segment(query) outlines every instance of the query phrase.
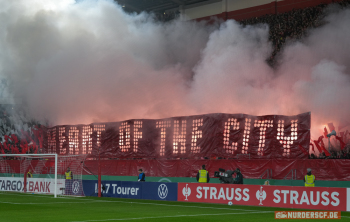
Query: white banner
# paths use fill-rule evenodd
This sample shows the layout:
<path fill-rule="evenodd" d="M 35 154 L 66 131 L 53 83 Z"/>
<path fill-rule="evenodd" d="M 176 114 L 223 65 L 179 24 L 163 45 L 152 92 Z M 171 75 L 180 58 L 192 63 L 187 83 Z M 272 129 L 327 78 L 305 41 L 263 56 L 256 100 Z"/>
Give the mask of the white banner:
<path fill-rule="evenodd" d="M 55 180 L 51 178 L 27 178 L 26 188 L 28 193 L 35 193 L 50 194 L 54 194 L 55 182 Z M 9 191 L 20 192 L 24 192 L 24 180 L 23 178 L 15 177 L 0 177 L 0 191 Z M 65 180 L 63 179 L 58 179 L 57 182 L 57 194 L 60 189 L 65 187 Z"/>

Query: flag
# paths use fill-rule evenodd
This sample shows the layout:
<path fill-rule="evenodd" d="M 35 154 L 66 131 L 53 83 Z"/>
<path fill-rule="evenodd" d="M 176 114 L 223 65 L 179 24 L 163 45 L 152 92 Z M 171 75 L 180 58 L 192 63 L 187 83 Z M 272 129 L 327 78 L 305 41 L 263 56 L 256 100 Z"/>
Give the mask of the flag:
<path fill-rule="evenodd" d="M 314 142 L 320 153 L 324 152 L 326 156 L 330 156 L 330 153 L 326 150 L 322 139 L 323 139 L 323 136 L 320 136 L 318 140 L 314 140 Z M 319 144 L 320 142 L 321 144 L 321 145 Z"/>
<path fill-rule="evenodd" d="M 326 127 L 324 127 L 324 138 L 327 138 L 328 132 Z"/>
<path fill-rule="evenodd" d="M 340 142 L 341 150 L 343 150 L 346 145 L 343 141 L 343 138 L 341 137 L 335 136 L 338 141 Z"/>
<path fill-rule="evenodd" d="M 314 144 L 310 143 L 311 148 L 312 146 L 312 151 L 315 152 L 314 148 Z"/>

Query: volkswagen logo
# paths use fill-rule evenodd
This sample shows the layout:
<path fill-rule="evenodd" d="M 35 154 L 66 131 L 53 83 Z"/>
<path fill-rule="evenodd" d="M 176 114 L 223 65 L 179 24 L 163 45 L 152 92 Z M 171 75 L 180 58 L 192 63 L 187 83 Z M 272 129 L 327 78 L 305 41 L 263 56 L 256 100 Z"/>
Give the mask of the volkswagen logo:
<path fill-rule="evenodd" d="M 161 199 L 165 199 L 166 198 L 168 193 L 168 189 L 166 185 L 165 184 L 161 184 L 160 186 L 159 184 L 158 191 L 158 195 Z"/>
<path fill-rule="evenodd" d="M 72 191 L 75 195 L 76 194 L 79 192 L 80 185 L 78 181 L 74 181 L 72 185 Z"/>

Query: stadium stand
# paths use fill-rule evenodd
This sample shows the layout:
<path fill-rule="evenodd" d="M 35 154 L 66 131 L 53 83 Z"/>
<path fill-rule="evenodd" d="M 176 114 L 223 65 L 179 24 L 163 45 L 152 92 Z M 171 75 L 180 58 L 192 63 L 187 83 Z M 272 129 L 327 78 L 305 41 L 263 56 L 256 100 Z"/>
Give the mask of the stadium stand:
<path fill-rule="evenodd" d="M 310 7 L 302 8 L 295 8 L 288 12 L 273 14 L 267 14 L 262 16 L 254 17 L 242 20 L 238 19 L 243 26 L 260 24 L 261 23 L 268 24 L 270 29 L 269 35 L 269 39 L 273 45 L 273 51 L 267 61 L 272 66 L 276 65 L 278 54 L 284 46 L 286 42 L 300 40 L 307 35 L 309 29 L 316 28 L 323 25 L 323 19 L 326 14 L 324 10 L 329 4 L 325 3 Z M 173 11 L 155 14 L 156 20 L 160 22 L 168 22 L 179 17 L 180 14 L 178 10 Z M 210 23 L 221 19 L 225 20 L 228 18 L 223 18 L 219 15 L 195 19 L 197 21 L 205 21 Z M 350 1 L 348 0 L 337 1 L 333 0 L 332 5 L 333 3 L 336 7 L 345 8 L 349 7 Z"/>
<path fill-rule="evenodd" d="M 244 26 L 265 23 L 269 25 L 270 29 L 270 40 L 274 47 L 271 57 L 267 61 L 274 66 L 278 54 L 282 49 L 285 43 L 289 41 L 299 40 L 307 35 L 307 30 L 311 28 L 315 28 L 322 25 L 322 19 L 325 15 L 325 8 L 328 4 L 321 4 L 316 6 L 299 9 L 294 9 L 291 11 L 279 14 L 267 14 L 263 16 L 243 20 L 239 22 Z M 28 120 L 30 119 L 25 112 L 15 105 L 3 105 L 0 105 L 0 153 L 38 153 L 43 148 L 44 138 L 43 132 L 46 128 L 34 120 Z M 329 156 L 322 152 L 318 157 L 312 154 L 308 157 L 311 159 L 319 158 L 324 159 L 350 159 L 350 146 L 348 138 L 343 138 L 347 145 L 340 151 L 331 151 Z M 173 11 L 171 12 L 154 14 L 158 21 L 167 22 L 178 17 L 180 12 Z M 343 0 L 333 4 L 341 8 L 347 8 L 350 4 L 350 0 Z M 344 134 L 347 136 L 348 132 Z"/>
<path fill-rule="evenodd" d="M 2 104 L 4 105 L 0 105 L 0 153 L 7 154 L 36 153 L 41 151 L 39 149 L 43 147 L 43 135 L 44 127 L 35 120 L 31 120 L 26 114 L 26 112 L 16 105 Z"/>
<path fill-rule="evenodd" d="M 307 35 L 307 30 L 309 29 L 318 27 L 322 25 L 322 19 L 326 15 L 324 10 L 327 4 L 321 4 L 313 7 L 309 7 L 301 9 L 294 9 L 288 12 L 279 14 L 268 14 L 260 17 L 256 17 L 244 20 L 240 22 L 244 26 L 257 24 L 262 23 L 268 24 L 270 28 L 269 39 L 272 43 L 274 48 L 270 58 L 269 57 L 267 61 L 272 65 L 276 64 L 276 56 L 281 50 L 286 42 L 295 40 L 299 40 Z M 342 8 L 350 7 L 350 0 L 345 0 L 340 2 L 334 3 Z"/>

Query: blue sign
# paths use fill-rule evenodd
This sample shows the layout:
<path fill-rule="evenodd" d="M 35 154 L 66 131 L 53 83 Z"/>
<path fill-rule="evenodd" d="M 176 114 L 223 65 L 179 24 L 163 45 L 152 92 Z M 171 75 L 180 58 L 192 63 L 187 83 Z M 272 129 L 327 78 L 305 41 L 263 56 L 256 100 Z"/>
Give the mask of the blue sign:
<path fill-rule="evenodd" d="M 110 197 L 129 198 L 142 199 L 142 194 L 141 196 L 142 191 L 141 186 L 142 183 L 138 182 L 120 181 L 101 181 L 101 193 L 103 197 Z M 83 182 L 83 186 L 84 192 L 86 196 L 97 196 L 98 192 L 98 184 L 96 180 L 84 180 Z"/>
<path fill-rule="evenodd" d="M 171 183 L 151 182 L 144 182 L 142 185 L 143 192 L 142 193 L 142 199 L 162 200 L 175 201 L 177 201 L 177 190 L 178 188 L 177 183 Z"/>
<path fill-rule="evenodd" d="M 150 182 L 141 182 L 119 181 L 101 181 L 101 193 L 103 197 L 108 197 L 129 198 L 140 199 L 163 200 L 173 201 L 177 201 L 177 183 L 172 183 Z M 83 186 L 84 192 L 86 196 L 98 196 L 98 185 L 96 180 L 83 180 Z"/>

